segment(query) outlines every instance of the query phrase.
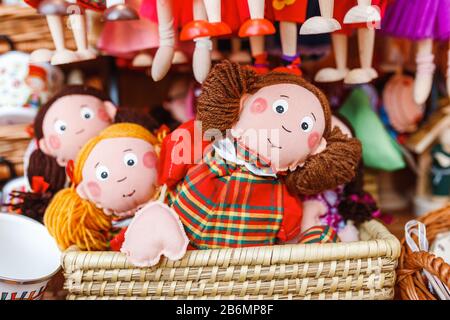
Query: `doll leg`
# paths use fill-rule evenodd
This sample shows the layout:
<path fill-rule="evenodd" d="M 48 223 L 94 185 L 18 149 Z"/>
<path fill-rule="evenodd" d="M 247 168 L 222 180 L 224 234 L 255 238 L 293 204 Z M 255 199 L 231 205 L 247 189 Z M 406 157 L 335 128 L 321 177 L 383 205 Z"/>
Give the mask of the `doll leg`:
<path fill-rule="evenodd" d="M 418 42 L 418 49 L 416 57 L 417 68 L 414 86 L 414 99 L 417 104 L 423 104 L 427 100 L 429 96 L 431 91 L 434 72 L 435 68 L 433 50 L 433 39 L 426 39 Z"/>
<path fill-rule="evenodd" d="M 375 37 L 375 29 L 371 28 L 361 28 L 357 30 L 358 34 L 358 41 L 360 60 L 361 68 L 354 69 L 350 71 L 344 79 L 344 83 L 349 84 L 360 84 L 369 82 L 378 76 L 377 72 L 372 67 L 372 63 L 374 47 Z"/>
<path fill-rule="evenodd" d="M 209 36 L 204 36 L 200 37 L 194 37 L 195 46 L 192 64 L 194 76 L 197 81 L 201 83 L 205 80 L 208 74 L 211 67 L 211 58 L 212 42 Z M 193 0 L 193 11 L 194 21 L 205 21 L 207 25 L 211 28 L 211 25 L 206 21 L 207 15 L 203 0 Z M 211 32 L 210 30 L 207 34 L 211 34 L 215 31 Z"/>
<path fill-rule="evenodd" d="M 125 0 L 106 0 L 106 4 L 107 8 L 103 15 L 106 21 L 118 21 L 135 20 L 139 20 L 139 16 L 135 9 L 125 4 Z"/>
<path fill-rule="evenodd" d="M 349 71 L 347 67 L 348 43 L 348 35 L 341 33 L 333 33 L 331 36 L 332 40 L 333 48 L 336 64 L 336 68 L 325 68 L 321 70 L 316 74 L 315 79 L 316 82 L 334 82 L 343 80 L 345 78 Z"/>
<path fill-rule="evenodd" d="M 315 34 L 330 33 L 341 29 L 340 23 L 335 19 L 333 18 L 334 6 L 334 0 L 319 0 L 319 4 L 320 8 L 321 16 L 311 17 L 301 26 L 300 30 L 300 34 Z"/>
<path fill-rule="evenodd" d="M 172 0 L 157 0 L 158 29 L 160 40 L 160 45 L 154 57 L 152 66 L 151 75 L 154 81 L 159 81 L 165 76 L 170 69 L 174 54 L 175 34 L 173 23 Z"/>
<path fill-rule="evenodd" d="M 55 65 L 62 64 L 71 63 L 77 61 L 78 59 L 77 55 L 73 51 L 65 49 L 65 43 L 63 27 L 63 23 L 62 16 L 54 15 L 47 15 L 46 17 L 55 46 L 56 49 L 51 59 L 51 64 Z"/>
<path fill-rule="evenodd" d="M 297 75 L 301 75 L 302 73 L 299 67 L 300 59 L 297 53 L 297 23 L 293 22 L 281 21 L 280 24 L 280 32 L 282 48 L 282 59 L 285 66 L 276 68 L 275 70 L 279 71 L 292 73 Z"/>
<path fill-rule="evenodd" d="M 220 36 L 227 35 L 232 33 L 231 28 L 225 23 L 221 21 L 221 0 L 204 0 L 204 4 L 207 14 L 208 20 L 214 30 L 213 34 L 210 34 L 210 36 Z"/>
<path fill-rule="evenodd" d="M 269 70 L 268 54 L 265 50 L 265 40 L 264 36 L 252 36 L 249 38 L 250 42 L 251 53 L 253 60 L 253 66 L 251 67 L 256 73 L 261 74 L 266 74 Z"/>
<path fill-rule="evenodd" d="M 250 13 L 250 19 L 245 22 L 240 28 L 239 32 L 239 36 L 242 37 L 258 36 L 274 34 L 276 31 L 272 23 L 268 20 L 264 18 L 265 0 L 248 0 L 248 4 Z"/>
<path fill-rule="evenodd" d="M 70 14 L 69 19 L 70 23 L 74 37 L 77 48 L 77 54 L 80 60 L 85 60 L 94 59 L 96 56 L 92 51 L 88 49 L 87 38 L 86 22 L 85 15 L 81 12 Z"/>
<path fill-rule="evenodd" d="M 231 39 L 231 53 L 229 57 L 230 60 L 237 63 L 250 63 L 251 61 L 251 57 L 249 53 L 247 51 L 241 50 L 241 39 L 237 38 L 238 37 L 234 37 L 232 38 Z"/>
<path fill-rule="evenodd" d="M 372 6 L 372 0 L 358 0 L 358 5 L 350 9 L 347 13 L 344 18 L 344 24 L 361 23 L 372 23 L 381 21 L 381 17 L 379 8 Z"/>

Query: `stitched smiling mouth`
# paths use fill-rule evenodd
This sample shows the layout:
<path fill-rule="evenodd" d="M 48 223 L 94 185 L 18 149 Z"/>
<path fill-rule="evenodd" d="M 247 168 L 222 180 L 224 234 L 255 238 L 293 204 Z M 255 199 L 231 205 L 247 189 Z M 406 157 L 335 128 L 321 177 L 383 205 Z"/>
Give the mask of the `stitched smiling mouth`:
<path fill-rule="evenodd" d="M 268 141 L 270 145 L 274 148 L 282 149 L 282 147 L 281 146 L 277 146 L 273 144 L 269 138 L 267 138 Z"/>
<path fill-rule="evenodd" d="M 86 130 L 84 129 L 82 129 L 76 132 L 74 133 L 77 135 L 82 133 Z"/>
<path fill-rule="evenodd" d="M 124 193 L 123 197 L 125 198 L 126 197 L 130 197 L 134 195 L 136 191 L 137 190 L 134 190 L 130 193 L 125 195 Z"/>
<path fill-rule="evenodd" d="M 289 130 L 282 125 L 282 128 L 286 131 L 290 133 L 293 131 Z"/>

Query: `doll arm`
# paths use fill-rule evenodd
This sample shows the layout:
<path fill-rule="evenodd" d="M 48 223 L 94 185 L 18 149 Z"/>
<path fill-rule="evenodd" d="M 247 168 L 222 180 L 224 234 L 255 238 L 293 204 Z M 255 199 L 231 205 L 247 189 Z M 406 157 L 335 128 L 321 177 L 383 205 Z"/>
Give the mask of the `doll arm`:
<path fill-rule="evenodd" d="M 277 236 L 277 238 L 283 242 L 286 242 L 298 236 L 301 230 L 301 226 L 303 213 L 303 209 L 301 200 L 296 197 L 291 196 L 285 188 L 283 191 L 284 196 L 282 205 L 284 209 L 283 214 L 283 219 L 279 230 Z"/>
<path fill-rule="evenodd" d="M 309 200 L 304 200 L 303 205 L 303 217 L 301 225 L 301 233 L 315 226 L 321 225 L 320 217 L 327 213 L 327 207 L 324 203 L 320 198 L 321 197 L 316 197 L 316 199 L 312 198 L 308 199 Z"/>
<path fill-rule="evenodd" d="M 173 21 L 172 0 L 157 0 L 158 30 L 159 28 L 159 47 L 155 55 L 152 67 L 151 74 L 154 81 L 158 81 L 164 78 L 171 66 L 174 54 L 175 36 Z"/>
<path fill-rule="evenodd" d="M 131 222 L 125 233 L 125 239 L 121 248 L 121 252 L 126 254 L 128 259 L 133 265 L 141 267 L 155 266 L 163 255 L 172 260 L 179 260 L 185 255 L 189 241 L 182 224 L 178 216 L 173 210 L 163 203 L 158 201 L 149 203 L 137 213 Z"/>

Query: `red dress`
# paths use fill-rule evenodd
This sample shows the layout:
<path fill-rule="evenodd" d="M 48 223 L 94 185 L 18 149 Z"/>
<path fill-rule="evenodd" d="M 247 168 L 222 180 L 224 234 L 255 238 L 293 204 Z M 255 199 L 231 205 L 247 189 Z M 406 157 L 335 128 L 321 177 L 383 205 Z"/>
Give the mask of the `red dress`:
<path fill-rule="evenodd" d="M 342 25 L 342 29 L 335 32 L 344 34 L 349 35 L 357 28 L 365 28 L 369 25 L 365 23 L 351 24 L 345 24 L 343 23 L 346 13 L 353 7 L 357 5 L 357 0 L 339 0 L 334 2 L 334 18 Z M 380 14 L 382 18 L 383 16 L 389 0 L 372 0 L 372 6 L 378 6 L 380 9 Z"/>
<path fill-rule="evenodd" d="M 307 12 L 308 0 L 266 0 L 266 13 L 269 19 L 275 21 L 282 21 L 289 22 L 302 23 L 306 20 L 307 16 Z"/>

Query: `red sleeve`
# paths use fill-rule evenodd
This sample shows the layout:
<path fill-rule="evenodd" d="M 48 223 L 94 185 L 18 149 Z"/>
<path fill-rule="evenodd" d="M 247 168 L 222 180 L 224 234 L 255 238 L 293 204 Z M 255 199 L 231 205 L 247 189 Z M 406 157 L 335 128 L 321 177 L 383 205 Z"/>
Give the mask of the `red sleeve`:
<path fill-rule="evenodd" d="M 300 199 L 289 194 L 287 189 L 284 185 L 284 189 L 283 204 L 284 210 L 283 219 L 277 237 L 280 240 L 284 242 L 291 240 L 299 234 L 301 229 L 301 223 L 302 219 L 303 211 L 302 203 Z"/>

